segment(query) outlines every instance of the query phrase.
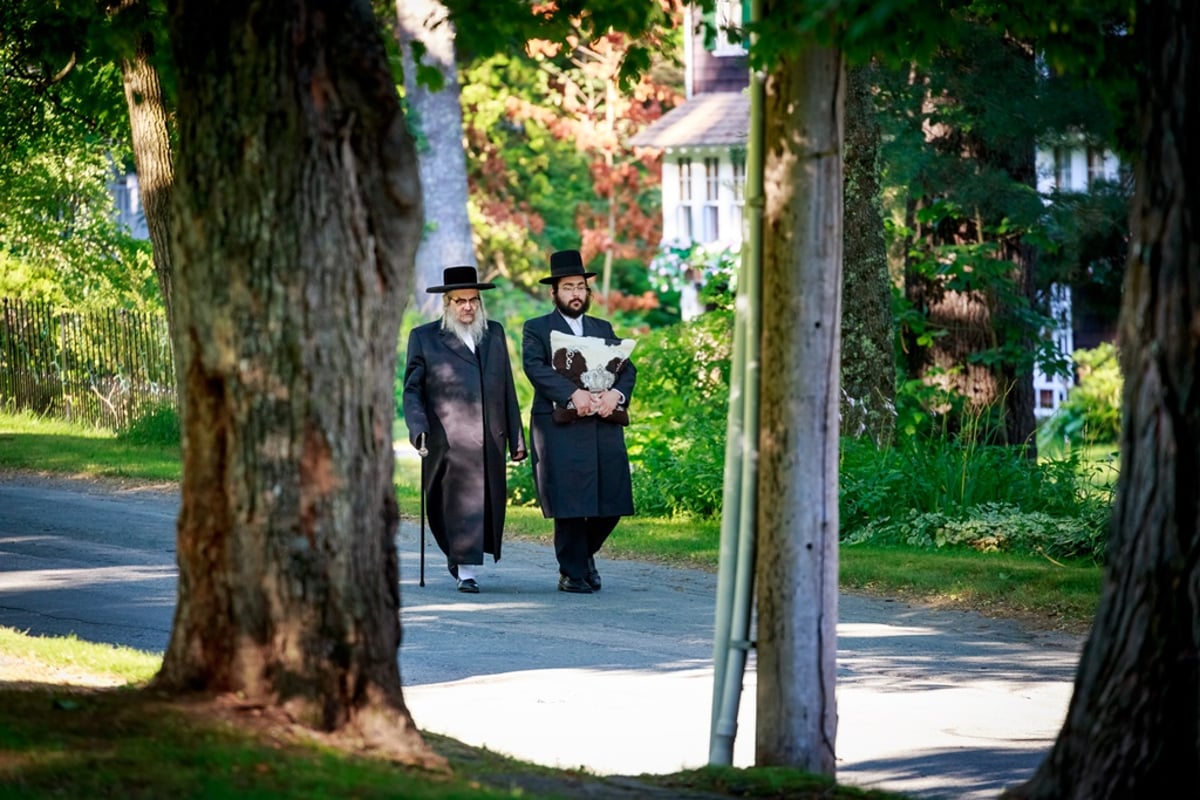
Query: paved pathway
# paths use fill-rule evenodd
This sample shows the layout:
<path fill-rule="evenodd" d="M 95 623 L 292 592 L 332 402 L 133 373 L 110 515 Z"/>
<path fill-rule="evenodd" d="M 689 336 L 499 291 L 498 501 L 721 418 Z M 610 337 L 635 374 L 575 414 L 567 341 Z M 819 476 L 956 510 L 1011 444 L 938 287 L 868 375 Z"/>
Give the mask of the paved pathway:
<path fill-rule="evenodd" d="M 600 559 L 605 590 L 590 596 L 556 592 L 554 553 L 544 545 L 506 541 L 503 561 L 483 568 L 480 595 L 458 594 L 432 541 L 427 545 L 426 586 L 420 588 L 416 524 L 405 523 L 400 531 L 403 641 L 399 658 L 406 700 L 419 727 L 548 766 L 584 767 L 598 774 L 668 773 L 707 762 L 715 575 L 637 562 Z M 880 600 L 843 596 L 840 601 L 837 749 L 840 782 L 921 796 L 982 800 L 1029 776 L 1053 741 L 1065 713 L 1081 642 L 1073 636 L 1029 633 L 1012 624 L 961 612 L 934 612 Z M 167 641 L 175 599 L 174 522 L 177 500 L 168 492 L 100 490 L 10 477 L 0 484 L 0 624 L 45 635 L 76 634 L 81 638 L 161 652 Z M 753 763 L 755 687 L 753 661 L 747 672 L 734 758 L 739 767 Z"/>

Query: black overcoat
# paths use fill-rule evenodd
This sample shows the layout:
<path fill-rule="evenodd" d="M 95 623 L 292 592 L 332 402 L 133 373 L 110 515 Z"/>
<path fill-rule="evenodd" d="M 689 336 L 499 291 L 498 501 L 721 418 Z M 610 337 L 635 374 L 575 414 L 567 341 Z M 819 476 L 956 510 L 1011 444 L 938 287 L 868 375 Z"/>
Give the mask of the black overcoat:
<path fill-rule="evenodd" d="M 403 394 L 403 409 L 411 443 L 416 447 L 421 434 L 427 434 L 427 454 L 423 468 L 429 524 L 436 541 L 451 563 L 482 565 L 484 552 L 499 561 L 507 496 L 505 452 L 513 456 L 526 448 L 505 334 L 500 323 L 490 321 L 484 338 L 474 353 L 456 335 L 442 329 L 440 320 L 414 328 L 409 337 Z"/>
<path fill-rule="evenodd" d="M 622 426 L 594 416 L 582 417 L 568 423 L 557 423 L 552 419 L 553 404 L 566 405 L 577 386 L 552 368 L 550 334 L 553 329 L 568 334 L 573 333 L 563 316 L 556 310 L 549 314 L 528 320 L 523 328 L 523 368 L 535 391 L 530 424 L 531 457 L 538 497 L 544 516 L 550 518 L 568 518 L 602 516 L 625 516 L 634 514 L 630 470 Z M 617 339 L 609 321 L 583 315 L 583 335 L 610 339 Z M 631 360 L 619 374 L 613 388 L 625 395 L 627 407 L 632 400 L 637 371 Z"/>

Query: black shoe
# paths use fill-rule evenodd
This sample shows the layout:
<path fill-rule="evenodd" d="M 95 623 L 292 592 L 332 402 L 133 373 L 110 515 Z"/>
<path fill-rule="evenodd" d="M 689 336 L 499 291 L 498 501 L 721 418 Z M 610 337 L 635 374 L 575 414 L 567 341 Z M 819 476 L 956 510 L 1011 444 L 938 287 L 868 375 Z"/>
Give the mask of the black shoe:
<path fill-rule="evenodd" d="M 586 581 L 581 579 L 572 578 L 566 575 L 560 575 L 558 586 L 559 591 L 574 593 L 592 593 L 592 589 Z"/>
<path fill-rule="evenodd" d="M 458 591 L 464 593 L 479 593 L 480 591 L 479 587 L 475 579 L 471 578 L 463 580 L 458 580 L 457 585 Z"/>
<path fill-rule="evenodd" d="M 589 557 L 587 564 L 587 572 L 585 578 L 586 582 L 592 591 L 597 592 L 601 590 L 602 586 L 601 578 L 596 568 L 594 557 Z"/>

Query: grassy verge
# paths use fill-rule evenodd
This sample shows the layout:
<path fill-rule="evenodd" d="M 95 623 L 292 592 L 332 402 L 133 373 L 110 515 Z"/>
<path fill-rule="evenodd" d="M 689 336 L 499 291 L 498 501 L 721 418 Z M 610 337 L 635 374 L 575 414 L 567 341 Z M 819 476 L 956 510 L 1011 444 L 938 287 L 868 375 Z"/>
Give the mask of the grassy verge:
<path fill-rule="evenodd" d="M 945 607 L 976 610 L 992 616 L 1017 619 L 1033 627 L 1085 633 L 1094 614 L 1103 571 L 1090 563 L 1058 561 L 1035 556 L 977 552 L 963 549 L 918 550 L 895 547 L 858 545 L 841 547 L 839 555 L 842 589 Z M 0 468 L 33 470 L 85 477 L 154 481 L 179 481 L 180 468 L 178 448 L 133 444 L 102 432 L 91 432 L 61 423 L 24 416 L 0 414 Z M 651 560 L 713 570 L 719 561 L 720 520 L 636 516 L 624 519 L 605 548 L 608 556 Z M 419 462 L 404 451 L 405 439 L 400 435 L 401 456 L 396 463 L 395 481 L 401 512 L 407 518 L 417 520 L 420 511 Z M 536 507 L 513 506 L 507 511 L 506 536 L 550 543 L 553 528 Z"/>
<path fill-rule="evenodd" d="M 108 432 L 26 415 L 0 414 L 0 468 L 27 470 L 93 478 L 134 479 L 153 482 L 179 482 L 181 475 L 180 449 L 175 446 L 137 444 L 120 439 Z"/>
<path fill-rule="evenodd" d="M 886 800 L 900 795 L 863 791 L 794 770 L 711 768 L 637 779 L 601 777 L 578 771 L 551 769 L 508 758 L 444 737 L 425 734 L 426 743 L 448 762 L 449 770 L 422 769 L 346 748 L 288 724 L 217 701 L 166 699 L 145 685 L 161 663 L 157 655 L 65 638 L 31 637 L 0 626 L 0 796 L 7 798 L 95 797 L 148 798 L 438 798 L 562 798 L 586 796 L 595 800 L 708 797 L 787 797 L 799 800 Z"/>

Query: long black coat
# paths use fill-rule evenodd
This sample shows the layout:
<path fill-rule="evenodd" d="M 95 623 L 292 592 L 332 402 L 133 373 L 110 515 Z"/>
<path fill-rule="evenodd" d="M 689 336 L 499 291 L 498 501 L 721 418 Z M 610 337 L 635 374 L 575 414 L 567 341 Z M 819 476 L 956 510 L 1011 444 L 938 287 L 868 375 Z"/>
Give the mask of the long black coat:
<path fill-rule="evenodd" d="M 523 328 L 523 367 L 535 390 L 530 423 L 531 455 L 537 492 L 544 517 L 565 518 L 632 515 L 634 511 L 629 464 L 622 426 L 596 417 L 583 417 L 568 423 L 555 423 L 552 417 L 553 404 L 565 405 L 578 387 L 553 369 L 551 361 L 550 333 L 553 329 L 568 334 L 573 333 L 562 315 L 556 310 L 547 315 L 528 320 Z M 583 335 L 610 339 L 617 338 L 609 321 L 583 315 Z M 614 387 L 625 396 L 627 405 L 632 401 L 636 370 L 631 360 L 619 374 Z"/>
<path fill-rule="evenodd" d="M 486 335 L 474 354 L 455 334 L 442 330 L 440 320 L 414 328 L 409 336 L 402 405 L 411 443 L 416 447 L 421 434 L 427 434 L 428 455 L 423 467 L 429 524 L 436 541 L 451 563 L 482 565 L 484 552 L 499 561 L 507 496 L 505 450 L 513 456 L 526 449 L 505 334 L 499 322 L 489 322 Z"/>

